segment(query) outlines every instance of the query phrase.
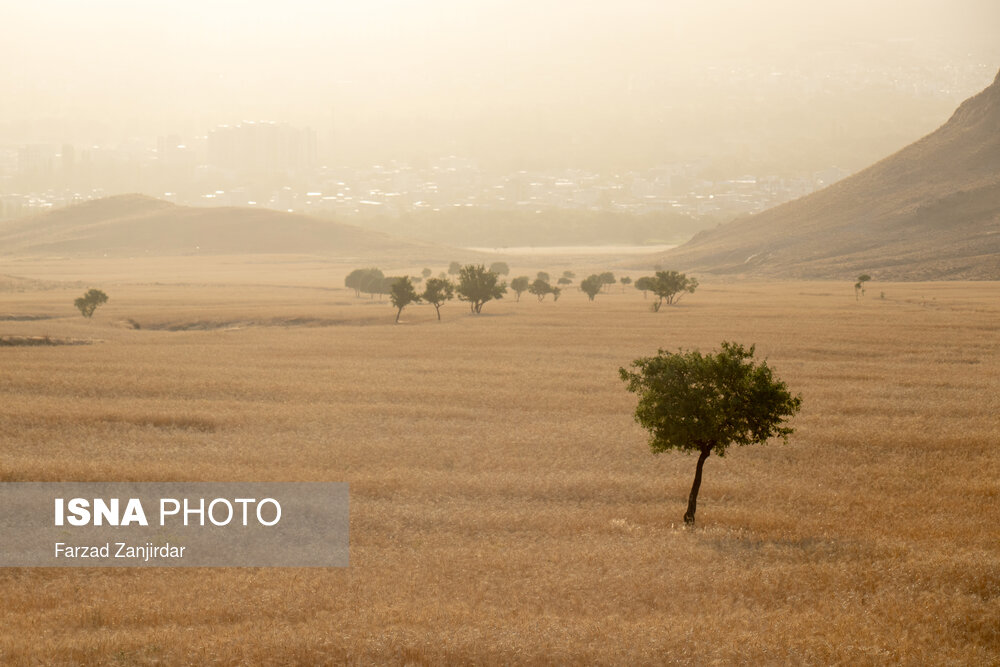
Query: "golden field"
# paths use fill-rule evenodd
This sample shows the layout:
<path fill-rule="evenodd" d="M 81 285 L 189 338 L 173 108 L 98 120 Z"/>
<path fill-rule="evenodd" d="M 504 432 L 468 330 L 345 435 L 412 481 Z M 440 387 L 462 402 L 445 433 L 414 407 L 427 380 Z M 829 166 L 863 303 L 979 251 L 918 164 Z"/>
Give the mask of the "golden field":
<path fill-rule="evenodd" d="M 0 316 L 47 316 L 33 321 L 0 320 L 0 334 L 91 340 L 88 346 L 0 347 L 0 480 L 345 481 L 351 484 L 351 566 L 343 569 L 0 569 L 0 664 L 612 663 L 617 664 L 997 664 L 1000 660 L 1000 283 L 873 283 L 857 302 L 850 282 L 703 282 L 697 293 L 655 314 L 635 289 L 598 296 L 592 304 L 575 289 L 555 303 L 510 295 L 474 316 L 459 301 L 444 305 L 440 324 L 430 306 L 407 307 L 398 326 L 391 307 L 338 288 L 348 267 L 244 268 L 242 273 L 134 277 L 123 264 L 102 287 L 112 299 L 87 322 L 70 305 L 84 285 L 9 282 L 0 296 Z M 695 529 L 681 524 L 696 457 L 675 453 L 653 456 L 632 416 L 635 401 L 618 378 L 617 368 L 662 348 L 715 348 L 723 339 L 753 344 L 804 402 L 789 443 L 741 449 L 707 461 Z M 68 278 L 55 266 L 33 274 L 54 281 Z"/>

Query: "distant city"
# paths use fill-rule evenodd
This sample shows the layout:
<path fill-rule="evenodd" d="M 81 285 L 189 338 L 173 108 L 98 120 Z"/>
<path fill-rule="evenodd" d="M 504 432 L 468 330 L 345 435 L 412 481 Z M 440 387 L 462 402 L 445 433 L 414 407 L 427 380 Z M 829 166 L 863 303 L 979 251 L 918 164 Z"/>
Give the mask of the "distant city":
<path fill-rule="evenodd" d="M 259 207 L 299 213 L 333 215 L 346 218 L 402 214 L 465 207 L 496 211 L 583 210 L 643 214 L 670 212 L 696 216 L 728 216 L 756 212 L 822 188 L 849 174 L 836 166 L 791 178 L 773 175 L 747 174 L 711 181 L 699 176 L 704 166 L 694 162 L 670 163 L 642 170 L 608 173 L 579 169 L 555 169 L 497 174 L 482 170 L 472 158 L 450 155 L 429 159 L 419 166 L 398 160 L 365 168 L 331 167 L 319 164 L 316 132 L 275 122 L 245 122 L 216 128 L 190 140 L 171 135 L 158 138 L 155 146 L 137 143 L 118 147 L 31 144 L 0 150 L 0 171 L 3 187 L 0 196 L 0 219 L 8 219 L 123 192 L 140 192 L 183 205 Z"/>

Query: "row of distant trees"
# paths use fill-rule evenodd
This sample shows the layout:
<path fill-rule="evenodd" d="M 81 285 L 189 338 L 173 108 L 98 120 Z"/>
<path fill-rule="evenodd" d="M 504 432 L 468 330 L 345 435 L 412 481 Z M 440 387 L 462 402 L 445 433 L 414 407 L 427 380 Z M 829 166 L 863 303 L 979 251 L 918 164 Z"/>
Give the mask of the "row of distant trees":
<path fill-rule="evenodd" d="M 433 305 L 440 321 L 440 307 L 455 297 L 462 301 L 468 302 L 472 313 L 481 313 L 484 305 L 490 301 L 500 299 L 508 292 L 508 283 L 501 277 L 509 274 L 509 267 L 503 262 L 495 263 L 488 268 L 481 264 L 460 265 L 453 261 L 447 274 L 443 272 L 436 277 L 431 277 L 433 272 L 425 267 L 421 276 L 386 276 L 377 268 L 366 268 L 353 270 L 345 280 L 345 286 L 355 291 L 356 296 L 388 295 L 392 304 L 397 309 L 396 318 L 398 323 L 404 307 L 422 302 Z M 686 293 L 693 293 L 698 285 L 697 279 L 675 271 L 658 271 L 652 276 L 641 277 L 633 284 L 647 296 L 651 292 L 656 299 L 652 305 L 652 310 L 657 313 L 663 304 L 674 304 Z M 576 276 L 572 271 L 564 271 L 553 286 L 550 273 L 539 271 L 533 281 L 529 276 L 517 276 L 510 281 L 509 289 L 514 292 L 517 302 L 525 292 L 535 296 L 541 303 L 549 294 L 556 302 L 566 286 L 571 285 Z M 634 283 L 630 277 L 623 277 L 619 280 L 610 272 L 590 275 L 580 283 L 579 289 L 587 294 L 590 301 L 611 285 L 620 282 L 623 288 Z M 422 283 L 423 291 L 417 291 Z"/>

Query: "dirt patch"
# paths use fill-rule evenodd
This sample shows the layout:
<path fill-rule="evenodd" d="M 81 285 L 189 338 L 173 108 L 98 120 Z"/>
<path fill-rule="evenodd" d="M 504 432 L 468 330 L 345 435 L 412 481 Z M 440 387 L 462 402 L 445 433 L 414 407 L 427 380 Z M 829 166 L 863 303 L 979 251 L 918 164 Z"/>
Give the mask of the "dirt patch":
<path fill-rule="evenodd" d="M 51 346 L 74 345 L 88 345 L 93 343 L 93 340 L 85 339 L 61 338 L 46 336 L 20 336 L 6 335 L 0 337 L 0 347 L 29 346 Z"/>

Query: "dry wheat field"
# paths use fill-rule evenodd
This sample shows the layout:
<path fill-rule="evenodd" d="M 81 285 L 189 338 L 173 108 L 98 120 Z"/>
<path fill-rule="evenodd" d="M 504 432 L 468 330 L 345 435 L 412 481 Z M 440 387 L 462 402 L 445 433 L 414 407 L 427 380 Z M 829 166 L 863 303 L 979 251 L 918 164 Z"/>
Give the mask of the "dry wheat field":
<path fill-rule="evenodd" d="M 407 307 L 398 326 L 389 303 L 354 298 L 337 276 L 320 282 L 321 270 L 280 281 L 250 268 L 239 281 L 129 281 L 127 269 L 105 288 L 112 300 L 87 322 L 70 305 L 83 289 L 54 282 L 9 286 L 0 295 L 0 334 L 20 341 L 45 336 L 90 344 L 0 347 L 0 480 L 347 481 L 351 497 L 351 566 L 343 569 L 0 569 L 0 664 L 511 664 L 997 664 L 1000 660 L 1000 283 L 873 284 L 859 302 L 849 282 L 712 282 L 657 314 L 634 288 L 588 299 L 574 290 L 555 302 L 509 296 L 473 317 L 459 301 L 446 304 L 440 324 L 429 306 Z M 753 344 L 804 402 L 789 443 L 734 450 L 707 461 L 695 529 L 681 522 L 696 458 L 678 453 L 652 455 L 616 369 L 661 348 L 716 348 L 723 339 Z"/>

